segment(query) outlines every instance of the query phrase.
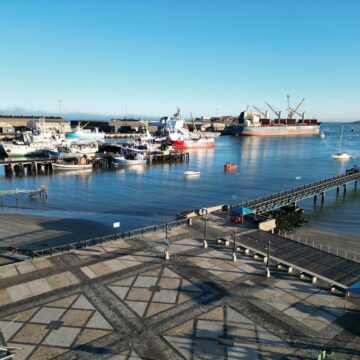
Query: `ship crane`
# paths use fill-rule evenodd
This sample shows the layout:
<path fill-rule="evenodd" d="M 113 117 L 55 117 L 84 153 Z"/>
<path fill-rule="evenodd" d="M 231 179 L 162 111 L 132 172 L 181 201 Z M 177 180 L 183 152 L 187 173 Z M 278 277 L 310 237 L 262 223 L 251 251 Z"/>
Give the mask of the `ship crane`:
<path fill-rule="evenodd" d="M 264 111 L 262 111 L 257 107 L 253 105 L 251 106 L 265 118 L 263 119 L 267 119 L 268 117 L 268 111 L 262 112 Z"/>
<path fill-rule="evenodd" d="M 268 102 L 265 102 L 265 103 L 277 116 L 280 121 L 281 115 L 281 110 L 278 111 L 273 108 Z"/>
<path fill-rule="evenodd" d="M 301 113 L 297 111 L 296 111 L 290 107 L 288 108 L 293 112 L 291 113 L 296 114 L 301 117 L 302 120 L 306 119 L 305 118 L 305 111 L 304 111 Z"/>
<path fill-rule="evenodd" d="M 296 109 L 291 108 L 289 104 L 289 95 L 287 95 L 288 103 L 288 119 L 292 119 L 295 113 L 303 117 L 304 116 L 304 112 L 303 115 L 301 115 L 299 114 L 298 110 L 305 100 L 305 98 L 303 98 L 300 102 L 295 108 Z"/>

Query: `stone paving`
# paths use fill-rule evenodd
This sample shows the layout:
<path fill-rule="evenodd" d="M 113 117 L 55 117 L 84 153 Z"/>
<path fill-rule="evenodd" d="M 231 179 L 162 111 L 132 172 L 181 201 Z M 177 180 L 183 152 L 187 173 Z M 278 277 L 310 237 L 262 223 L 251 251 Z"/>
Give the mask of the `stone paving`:
<path fill-rule="evenodd" d="M 232 261 L 232 248 L 217 244 L 216 238 L 230 229 L 224 227 L 223 219 L 212 216 L 208 224 L 209 248 L 202 247 L 203 228 L 201 220 L 195 221 L 193 227 L 180 227 L 170 231 L 170 260 L 164 261 L 163 232 L 156 232 L 135 238 L 125 239 L 88 248 L 75 250 L 69 253 L 0 267 L 0 344 L 17 347 L 15 359 L 110 359 L 114 360 L 155 359 L 284 359 L 315 359 L 320 349 L 331 351 L 330 359 L 360 359 L 360 307 L 356 299 L 345 299 L 339 295 L 331 294 L 323 283 L 316 287 L 300 279 L 298 275 L 274 269 L 271 279 L 265 279 L 263 261 L 238 253 L 236 262 Z"/>

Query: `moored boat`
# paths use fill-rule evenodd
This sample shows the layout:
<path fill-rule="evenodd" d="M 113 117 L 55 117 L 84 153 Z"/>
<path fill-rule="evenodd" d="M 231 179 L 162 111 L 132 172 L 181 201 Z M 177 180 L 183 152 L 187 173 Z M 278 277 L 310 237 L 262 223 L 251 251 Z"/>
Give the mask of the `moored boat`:
<path fill-rule="evenodd" d="M 113 165 L 116 167 L 126 166 L 139 165 L 145 165 L 147 164 L 147 160 L 142 156 L 139 154 L 132 159 L 128 158 L 126 158 L 123 156 L 117 156 L 113 157 Z"/>
<path fill-rule="evenodd" d="M 346 152 L 340 152 L 338 153 L 332 154 L 332 159 L 337 160 L 348 160 L 352 158 L 351 154 L 350 154 Z"/>
<path fill-rule="evenodd" d="M 189 171 L 184 171 L 183 175 L 186 176 L 198 176 L 200 175 L 200 171 L 195 171 L 187 170 Z"/>
<path fill-rule="evenodd" d="M 332 154 L 332 159 L 335 160 L 348 160 L 352 158 L 351 154 L 350 154 L 346 152 L 342 152 L 341 149 L 342 145 L 343 131 L 343 126 L 342 124 L 341 129 L 339 144 L 339 148 L 337 153 Z"/>
<path fill-rule="evenodd" d="M 208 137 L 204 136 L 201 132 L 190 132 L 186 126 L 183 118 L 180 114 L 180 110 L 178 109 L 174 116 L 168 119 L 166 123 L 166 128 L 168 132 L 168 136 L 171 143 L 174 148 L 183 149 L 209 148 L 214 147 L 215 143 L 215 137 Z"/>
<path fill-rule="evenodd" d="M 67 170 L 73 170 L 71 171 L 77 170 L 81 170 L 92 169 L 93 164 L 85 164 L 73 163 L 65 162 L 61 160 L 58 160 L 58 161 L 52 164 L 53 170 L 58 170 L 62 171 Z"/>
<path fill-rule="evenodd" d="M 229 162 L 227 162 L 224 166 L 224 170 L 227 171 L 233 171 L 237 169 L 237 165 Z"/>
<path fill-rule="evenodd" d="M 172 140 L 171 143 L 174 148 L 183 149 L 187 149 L 206 148 L 210 148 L 214 147 L 215 143 L 214 138 L 200 138 L 196 139 L 186 139 Z"/>
<path fill-rule="evenodd" d="M 70 132 L 65 133 L 65 137 L 72 140 L 76 141 L 81 140 L 86 140 L 91 141 L 100 140 L 105 138 L 105 133 L 101 132 L 100 133 L 96 127 L 94 131 L 87 130 L 89 131 L 83 129 L 79 124 L 77 128 Z"/>

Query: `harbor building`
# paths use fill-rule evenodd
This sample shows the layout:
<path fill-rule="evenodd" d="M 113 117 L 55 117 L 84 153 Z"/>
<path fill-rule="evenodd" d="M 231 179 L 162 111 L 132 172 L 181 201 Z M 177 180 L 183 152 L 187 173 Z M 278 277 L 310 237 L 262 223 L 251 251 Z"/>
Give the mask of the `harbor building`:
<path fill-rule="evenodd" d="M 14 128 L 14 132 L 20 132 L 28 130 L 35 130 L 41 128 L 45 130 L 66 131 L 70 131 L 70 124 L 61 117 L 46 116 L 30 115 L 0 115 L 0 123 L 6 123 Z M 4 128 L 4 126 L 0 126 L 0 127 Z M 9 126 L 6 127 L 9 128 Z M 10 131 L 7 132 L 10 133 Z"/>
<path fill-rule="evenodd" d="M 128 119 L 112 119 L 109 123 L 109 125 L 114 127 L 114 132 L 117 133 L 141 133 L 145 131 L 147 128 L 150 133 L 152 133 L 158 131 L 158 127 L 154 125 L 150 124 L 150 122 L 146 120 L 131 118 Z"/>
<path fill-rule="evenodd" d="M 0 133 L 3 134 L 11 134 L 15 132 L 15 128 L 9 123 L 0 119 Z"/>
<path fill-rule="evenodd" d="M 108 120 L 93 120 L 89 119 L 91 120 L 71 120 L 70 122 L 72 130 L 78 127 L 79 127 L 85 130 L 89 130 L 93 131 L 97 128 L 99 132 L 112 133 L 114 132 L 114 127 L 110 125 Z"/>

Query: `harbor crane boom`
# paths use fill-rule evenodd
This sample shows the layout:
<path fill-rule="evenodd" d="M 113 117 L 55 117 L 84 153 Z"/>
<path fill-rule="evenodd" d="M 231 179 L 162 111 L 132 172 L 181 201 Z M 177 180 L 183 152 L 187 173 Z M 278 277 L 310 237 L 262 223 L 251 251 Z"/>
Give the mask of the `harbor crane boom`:
<path fill-rule="evenodd" d="M 252 106 L 253 108 L 261 114 L 264 118 L 265 119 L 269 118 L 268 117 L 268 111 L 262 112 L 264 111 L 262 111 L 257 107 L 253 105 Z"/>
<path fill-rule="evenodd" d="M 305 100 L 305 98 L 303 98 L 295 108 L 296 109 L 291 108 L 289 104 L 289 95 L 287 96 L 288 98 L 288 118 L 291 119 L 293 118 L 291 117 L 293 117 L 295 113 L 301 116 L 298 111 L 298 110 Z"/>
<path fill-rule="evenodd" d="M 279 120 L 280 120 L 281 116 L 281 110 L 277 111 L 267 102 L 264 103 L 277 115 Z"/>
<path fill-rule="evenodd" d="M 306 119 L 305 118 L 305 111 L 304 111 L 301 113 L 300 114 L 297 110 L 296 112 L 294 108 L 293 110 L 290 106 L 289 108 L 293 114 L 296 114 L 301 117 L 302 120 Z"/>

